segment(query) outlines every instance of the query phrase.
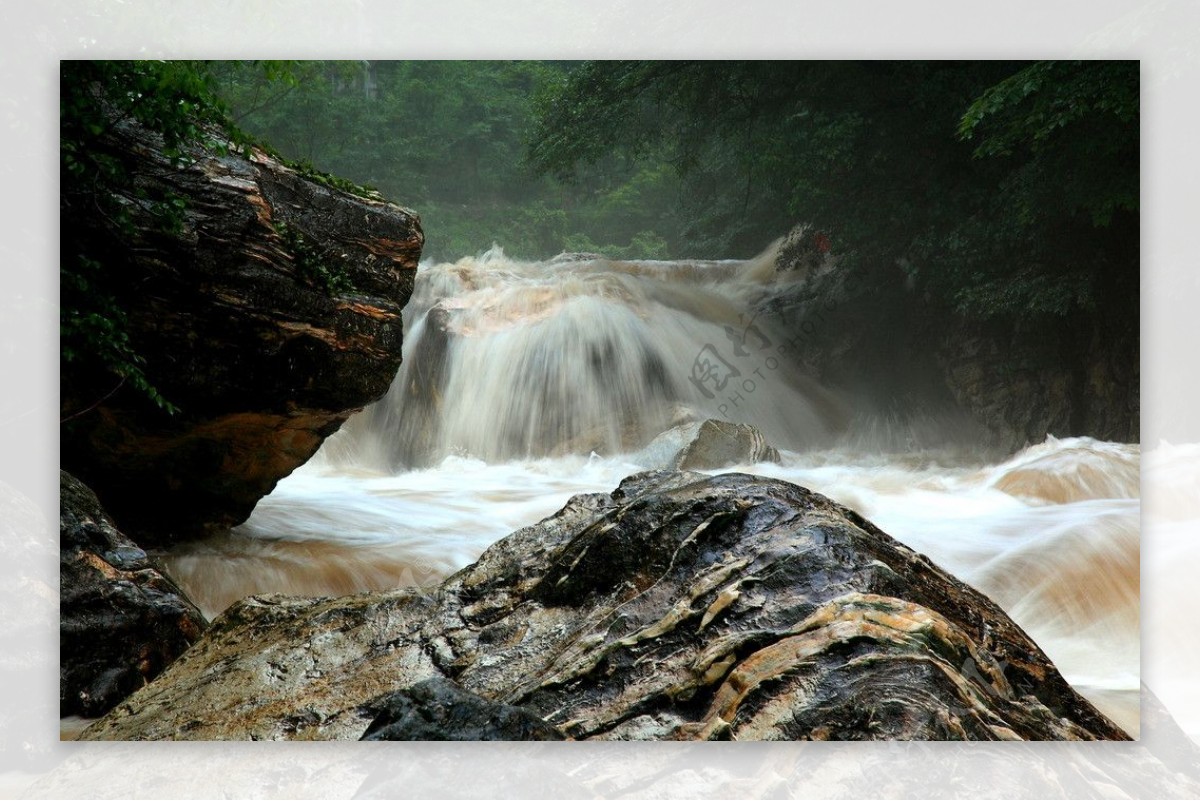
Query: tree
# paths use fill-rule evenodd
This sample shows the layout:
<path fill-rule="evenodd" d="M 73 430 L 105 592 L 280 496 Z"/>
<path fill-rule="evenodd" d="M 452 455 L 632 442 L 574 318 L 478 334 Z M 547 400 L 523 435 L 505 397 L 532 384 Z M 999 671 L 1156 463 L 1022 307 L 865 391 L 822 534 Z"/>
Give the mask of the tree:
<path fill-rule="evenodd" d="M 569 74 L 555 94 L 542 101 L 528 158 L 539 171 L 569 182 L 583 169 L 618 158 L 637 164 L 669 163 L 683 185 L 684 248 L 691 255 L 749 255 L 800 221 L 828 232 L 842 261 L 868 278 L 904 269 L 913 285 L 944 306 L 971 316 L 1025 321 L 1096 313 L 1101 304 L 1136 323 L 1138 138 L 1136 64 L 1128 62 L 587 62 Z"/>

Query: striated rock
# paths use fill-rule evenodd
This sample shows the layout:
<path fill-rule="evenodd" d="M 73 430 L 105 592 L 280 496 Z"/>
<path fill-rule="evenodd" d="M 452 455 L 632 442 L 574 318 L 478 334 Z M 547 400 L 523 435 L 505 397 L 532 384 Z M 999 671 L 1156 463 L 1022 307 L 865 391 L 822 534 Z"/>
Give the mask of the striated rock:
<path fill-rule="evenodd" d="M 207 627 L 207 621 L 182 591 L 151 562 L 146 553 L 114 527 L 93 492 L 68 473 L 60 471 L 60 714 L 96 717 L 114 707 L 121 699 L 151 680 L 194 642 Z"/>
<path fill-rule="evenodd" d="M 701 424 L 695 435 L 679 454 L 676 468 L 682 470 L 713 469 L 732 464 L 769 461 L 778 463 L 781 459 L 778 451 L 766 441 L 762 433 L 750 425 L 710 419 Z"/>
<path fill-rule="evenodd" d="M 994 433 L 1001 445 L 1013 449 L 1043 441 L 1048 436 L 1084 435 L 1110 441 L 1133 442 L 1139 441 L 1139 363 L 1136 339 L 1106 343 L 1099 330 L 1083 334 L 1084 342 L 1043 342 L 1036 334 L 1028 335 L 960 321 L 936 343 L 933 353 L 944 374 L 944 383 L 957 403 Z M 1049 347 L 1061 351 L 1052 364 L 1047 362 L 1045 352 Z"/>
<path fill-rule="evenodd" d="M 767 442 L 765 436 L 757 429 L 747 424 L 711 419 L 700 421 L 690 421 L 674 426 L 656 437 L 633 457 L 637 464 L 654 469 L 697 470 L 717 469 L 735 464 L 751 464 L 765 461 L 780 462 L 779 452 Z"/>
<path fill-rule="evenodd" d="M 851 511 L 799 486 L 747 475 L 650 472 L 629 477 L 612 494 L 576 495 L 559 513 L 507 537 L 435 589 L 316 600 L 258 597 L 234 606 L 166 673 L 85 731 L 82 739 L 359 739 L 377 714 L 369 705 L 382 695 L 440 676 L 489 701 L 526 708 L 575 739 L 1128 739 L 1123 732 L 1071 689 L 1046 656 L 999 607 Z"/>
<path fill-rule="evenodd" d="M 369 704 L 368 708 L 381 710 L 361 739 L 406 741 L 425 740 L 449 741 L 536 740 L 563 740 L 562 734 L 529 710 L 494 702 L 463 690 L 451 681 L 440 677 L 425 680 L 407 689 L 396 691 Z"/>
<path fill-rule="evenodd" d="M 264 153 L 220 155 L 193 147 L 182 165 L 172 164 L 156 136 L 128 121 L 114 125 L 102 144 L 131 176 L 129 197 L 118 199 L 131 212 L 131 231 L 96 213 L 63 221 L 63 250 L 77 249 L 98 259 L 128 319 L 126 328 L 133 350 L 145 358 L 145 376 L 180 412 L 172 417 L 109 374 L 73 361 L 62 366 L 61 464 L 94 489 L 121 528 L 145 543 L 178 539 L 241 522 L 277 481 L 303 462 L 353 413 L 385 393 L 401 362 L 401 310 L 410 296 L 424 237 L 414 213 L 376 197 L 353 195 L 299 174 Z M 165 227 L 146 198 L 181 198 L 183 219 L 176 230 Z M 68 197 L 63 206 L 90 208 L 87 198 Z"/>

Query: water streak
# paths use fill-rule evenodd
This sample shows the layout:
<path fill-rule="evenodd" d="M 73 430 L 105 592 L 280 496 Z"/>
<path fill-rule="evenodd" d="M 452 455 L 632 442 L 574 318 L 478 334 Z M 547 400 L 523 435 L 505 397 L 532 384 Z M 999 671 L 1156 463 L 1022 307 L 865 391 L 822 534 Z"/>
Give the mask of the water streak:
<path fill-rule="evenodd" d="M 640 470 L 638 450 L 672 423 L 715 416 L 756 425 L 783 454 L 781 462 L 726 467 L 794 481 L 844 503 L 996 601 L 1039 643 L 1072 683 L 1126 729 L 1137 731 L 1139 672 L 1139 447 L 1082 438 L 1053 439 L 998 460 L 973 447 L 920 449 L 923 433 L 936 432 L 942 420 L 919 421 L 900 431 L 806 377 L 786 346 L 788 331 L 747 311 L 774 286 L 772 254 L 747 262 L 615 262 L 591 258 L 524 264 L 495 251 L 452 264 L 422 265 L 406 316 L 405 362 L 386 398 L 349 422 L 317 455 L 261 502 L 248 522 L 230 532 L 165 553 L 166 566 L 210 617 L 243 595 L 273 592 L 307 595 L 338 595 L 436 583 L 501 537 L 557 511 L 573 493 L 610 491 L 626 476 Z"/>

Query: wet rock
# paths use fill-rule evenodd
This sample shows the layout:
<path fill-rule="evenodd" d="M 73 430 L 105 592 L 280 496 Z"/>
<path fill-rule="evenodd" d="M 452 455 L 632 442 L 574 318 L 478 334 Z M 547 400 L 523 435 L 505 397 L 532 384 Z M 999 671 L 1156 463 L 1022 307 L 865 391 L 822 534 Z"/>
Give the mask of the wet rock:
<path fill-rule="evenodd" d="M 99 716 L 155 677 L 198 638 L 208 625 L 200 611 L 142 550 L 115 528 L 92 492 L 70 474 L 61 471 L 60 570 L 60 715 Z"/>
<path fill-rule="evenodd" d="M 192 537 L 244 521 L 258 500 L 311 455 L 353 413 L 385 394 L 401 361 L 402 309 L 410 296 L 424 237 L 416 214 L 375 196 L 359 196 L 317 182 L 256 149 L 250 157 L 190 149 L 180 165 L 169 160 L 156 136 L 128 121 L 113 124 L 101 145 L 129 176 L 130 231 L 98 214 L 75 215 L 63 228 L 63 252 L 87 252 L 104 265 L 106 278 L 127 319 L 125 329 L 150 383 L 181 411 L 172 416 L 157 408 L 140 392 L 95 365 L 80 361 L 64 362 L 61 379 L 61 465 L 95 490 L 121 529 L 145 544 Z M 166 230 L 144 197 L 179 198 L 184 205 L 178 230 Z M 64 209 L 94 207 L 89 197 L 64 197 Z"/>
<path fill-rule="evenodd" d="M 828 270 L 833 266 L 835 260 L 831 253 L 831 242 L 826 234 L 807 225 L 801 225 L 794 228 L 779 241 L 776 257 L 776 264 L 779 271 L 792 273 L 799 277 L 808 277 L 819 271 Z"/>
<path fill-rule="evenodd" d="M 362 740 L 396 740 L 401 741 L 424 740 L 448 741 L 459 740 L 486 741 L 563 740 L 563 735 L 529 710 L 495 702 L 463 690 L 451 681 L 440 677 L 425 680 L 409 688 L 397 691 L 372 702 L 369 707 L 380 711 L 363 735 Z"/>
<path fill-rule="evenodd" d="M 1005 448 L 1014 449 L 1044 441 L 1049 436 L 1081 435 L 1109 441 L 1132 442 L 1139 441 L 1139 373 L 1137 343 L 1133 336 L 1110 340 L 1100 332 L 1074 331 L 1057 338 L 1038 332 L 1027 334 L 961 321 L 943 335 L 931 351 L 944 375 L 944 382 L 957 403 L 988 428 Z"/>
<path fill-rule="evenodd" d="M 574 739 L 974 739 L 1081 740 L 1129 738 L 1068 685 L 1048 658 L 998 606 L 853 512 L 801 486 L 747 475 L 650 472 L 628 477 L 612 494 L 576 495 L 561 511 L 494 544 L 474 563 L 433 589 L 317 600 L 253 597 L 229 609 L 182 659 L 83 734 L 83 739 L 359 739 L 375 717 L 368 704 L 382 695 L 440 675 L 487 701 L 525 708 Z"/>
<path fill-rule="evenodd" d="M 713 469 L 736 463 L 780 462 L 779 452 L 768 443 L 761 432 L 749 425 L 709 419 L 701 424 L 696 434 L 679 454 L 676 468 L 682 470 Z"/>
<path fill-rule="evenodd" d="M 562 252 L 551 259 L 549 263 L 554 264 L 564 263 L 568 264 L 573 263 L 606 260 L 607 257 L 599 253 L 585 252 Z"/>
<path fill-rule="evenodd" d="M 649 468 L 660 469 L 699 470 L 715 469 L 736 464 L 750 464 L 767 461 L 779 463 L 780 459 L 779 451 L 767 442 L 765 436 L 751 425 L 711 419 L 682 423 L 660 434 L 634 457 L 635 462 Z"/>

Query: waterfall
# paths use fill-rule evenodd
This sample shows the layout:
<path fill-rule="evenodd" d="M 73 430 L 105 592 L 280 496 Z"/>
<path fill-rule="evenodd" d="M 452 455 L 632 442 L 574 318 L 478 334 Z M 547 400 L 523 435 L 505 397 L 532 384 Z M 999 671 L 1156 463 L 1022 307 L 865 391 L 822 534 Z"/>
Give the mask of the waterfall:
<path fill-rule="evenodd" d="M 242 527 L 164 554 L 169 571 L 210 617 L 247 594 L 337 595 L 437 583 L 501 537 L 557 511 L 573 493 L 610 491 L 625 477 L 646 467 L 638 455 L 653 438 L 676 424 L 709 418 L 752 424 L 781 452 L 781 461 L 724 467 L 793 481 L 840 501 L 995 600 L 1036 640 L 1077 689 L 1132 733 L 1138 726 L 1139 447 L 1082 438 L 1048 440 L 1002 459 L 975 449 L 882 448 L 905 440 L 877 419 L 866 424 L 851 398 L 842 397 L 805 375 L 783 326 L 752 314 L 777 285 L 772 252 L 750 261 L 615 261 L 589 255 L 534 263 L 512 260 L 497 247 L 478 257 L 421 266 L 406 317 L 404 364 L 386 396 L 347 423 L 310 462 L 279 484 Z"/>
<path fill-rule="evenodd" d="M 497 249 L 450 264 L 422 265 L 406 315 L 408 323 L 403 365 L 386 397 L 348 427 L 324 450 L 345 465 L 372 456 L 377 467 L 396 469 L 430 466 L 451 455 L 496 461 L 569 454 L 609 456 L 634 451 L 674 423 L 710 417 L 752 424 L 779 447 L 806 449 L 830 443 L 847 419 L 843 402 L 808 378 L 794 361 L 786 332 L 751 314 L 751 303 L 765 292 L 763 260 L 706 262 L 613 261 L 598 257 L 520 263 Z"/>

